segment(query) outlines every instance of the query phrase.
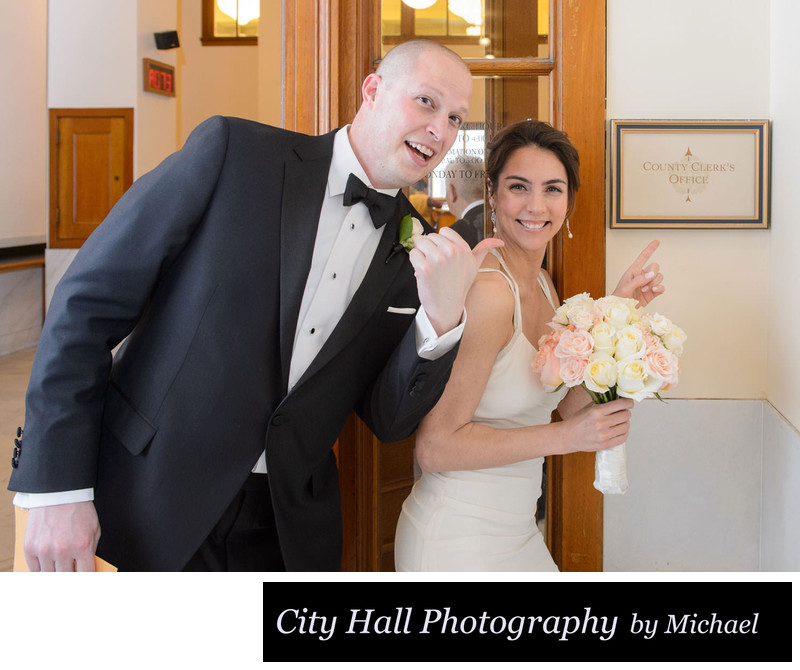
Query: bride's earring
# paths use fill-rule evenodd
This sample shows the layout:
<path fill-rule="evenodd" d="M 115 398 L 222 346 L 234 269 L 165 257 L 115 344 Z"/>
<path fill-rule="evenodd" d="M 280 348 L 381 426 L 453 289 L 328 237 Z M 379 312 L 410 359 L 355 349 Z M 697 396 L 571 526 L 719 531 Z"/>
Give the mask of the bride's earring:
<path fill-rule="evenodd" d="M 569 219 L 567 217 L 565 220 L 565 225 L 567 230 L 567 234 L 568 238 L 572 239 L 573 235 L 570 229 Z"/>
<path fill-rule="evenodd" d="M 492 223 L 493 231 L 493 236 L 496 236 L 496 213 L 494 207 L 492 207 L 492 209 L 490 219 Z"/>

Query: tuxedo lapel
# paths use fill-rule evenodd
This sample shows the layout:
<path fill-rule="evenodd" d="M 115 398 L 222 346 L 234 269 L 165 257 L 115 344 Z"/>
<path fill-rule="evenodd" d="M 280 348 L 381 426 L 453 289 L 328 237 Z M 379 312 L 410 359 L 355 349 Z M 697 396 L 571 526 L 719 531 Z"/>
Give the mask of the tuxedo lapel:
<path fill-rule="evenodd" d="M 397 196 L 398 203 L 393 217 L 385 224 L 381 238 L 371 263 L 362 282 L 342 317 L 320 351 L 295 386 L 299 386 L 334 358 L 358 333 L 367 323 L 396 276 L 407 260 L 407 253 L 402 249 L 396 253 L 386 262 L 393 250 L 394 244 L 398 241 L 399 223 L 403 215 L 413 211 L 403 206 L 403 196 Z"/>
<path fill-rule="evenodd" d="M 332 157 L 334 132 L 321 137 L 307 137 L 295 149 L 295 154 L 285 163 L 283 197 L 281 215 L 280 272 L 280 322 L 281 356 L 283 389 L 287 389 L 292 352 L 300 307 L 312 259 L 322 203 L 326 192 L 327 178 Z"/>

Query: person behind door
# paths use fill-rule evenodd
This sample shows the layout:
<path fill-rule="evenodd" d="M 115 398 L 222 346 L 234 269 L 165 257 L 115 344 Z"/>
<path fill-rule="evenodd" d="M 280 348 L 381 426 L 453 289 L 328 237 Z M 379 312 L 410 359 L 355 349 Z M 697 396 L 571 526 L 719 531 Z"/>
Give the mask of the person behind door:
<path fill-rule="evenodd" d="M 473 249 L 485 236 L 484 231 L 484 195 L 485 173 L 483 160 L 472 156 L 460 155 L 448 163 L 444 170 L 445 176 L 446 198 L 449 210 L 458 219 L 449 227 L 460 234 Z"/>

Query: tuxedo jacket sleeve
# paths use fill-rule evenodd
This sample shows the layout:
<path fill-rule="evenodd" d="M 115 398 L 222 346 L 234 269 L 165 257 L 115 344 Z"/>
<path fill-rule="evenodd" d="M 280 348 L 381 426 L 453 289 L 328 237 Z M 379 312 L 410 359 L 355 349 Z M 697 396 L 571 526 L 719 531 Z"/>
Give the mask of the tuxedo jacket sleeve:
<path fill-rule="evenodd" d="M 288 394 L 287 383 L 292 344 L 332 153 L 333 135 L 313 138 L 241 120 L 216 117 L 198 127 L 181 150 L 136 182 L 85 244 L 54 293 L 38 349 L 27 396 L 25 429 L 17 467 L 13 470 L 9 488 L 33 493 L 93 487 L 102 533 L 98 554 L 124 569 L 174 570 L 184 565 L 241 486 L 261 452 L 266 450 L 271 489 L 284 559 L 289 570 L 336 570 L 341 555 L 341 523 L 337 470 L 331 447 L 354 407 L 383 442 L 406 437 L 442 393 L 455 351 L 433 362 L 417 358 L 412 315 L 395 313 L 388 307 L 417 307 L 416 283 L 405 251 L 385 262 L 396 238 L 399 217 L 414 210 L 401 198 L 396 218 L 387 224 L 367 275 L 341 320 L 308 370 Z M 125 339 L 113 359 L 110 350 Z"/>

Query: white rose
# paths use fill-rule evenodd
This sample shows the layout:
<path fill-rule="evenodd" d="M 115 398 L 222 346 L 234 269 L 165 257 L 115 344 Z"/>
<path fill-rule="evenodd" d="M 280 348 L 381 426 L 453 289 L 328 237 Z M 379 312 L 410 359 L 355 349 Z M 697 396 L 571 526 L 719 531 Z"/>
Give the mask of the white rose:
<path fill-rule="evenodd" d="M 607 296 L 596 301 L 596 306 L 600 311 L 602 318 L 618 329 L 619 329 L 633 322 L 634 318 L 638 319 L 638 314 L 636 309 L 634 300 L 621 298 L 614 296 Z"/>
<path fill-rule="evenodd" d="M 643 360 L 634 358 L 617 362 L 617 392 L 619 396 L 631 398 L 637 401 L 650 397 L 661 388 L 661 380 L 650 376 Z"/>
<path fill-rule="evenodd" d="M 617 331 L 617 341 L 615 349 L 615 358 L 619 361 L 633 357 L 640 358 L 644 356 L 646 345 L 641 329 L 635 325 L 630 325 L 622 328 Z"/>
<path fill-rule="evenodd" d="M 567 318 L 569 319 L 569 323 L 581 330 L 588 330 L 595 324 L 595 315 L 582 305 L 569 305 L 567 311 Z"/>
<path fill-rule="evenodd" d="M 661 337 L 665 347 L 672 353 L 677 356 L 681 355 L 683 351 L 683 345 L 687 339 L 686 333 L 680 328 L 674 325 L 673 328 L 662 336 Z"/>
<path fill-rule="evenodd" d="M 568 306 L 577 306 L 582 307 L 587 310 L 591 309 L 594 304 L 594 302 L 589 293 L 586 292 L 577 294 L 565 300 L 564 304 Z"/>
<path fill-rule="evenodd" d="M 605 393 L 617 383 L 617 362 L 610 355 L 603 353 L 594 353 L 589 357 L 589 361 L 584 373 L 584 383 L 589 390 L 599 393 Z"/>
<path fill-rule="evenodd" d="M 616 329 L 609 323 L 603 321 L 593 326 L 590 332 L 594 340 L 594 348 L 596 352 L 601 352 L 613 356 L 616 344 Z"/>
<path fill-rule="evenodd" d="M 416 217 L 412 217 L 412 226 L 411 239 L 415 245 L 420 237 L 424 234 L 424 228 L 422 224 Z"/>
<path fill-rule="evenodd" d="M 554 315 L 551 323 L 561 326 L 567 326 L 569 323 L 569 319 L 567 314 L 569 307 L 568 305 L 564 304 L 557 309 Z"/>
<path fill-rule="evenodd" d="M 647 316 L 647 322 L 650 328 L 655 335 L 662 337 L 673 328 L 672 322 L 667 318 L 657 313 L 655 313 Z"/>

